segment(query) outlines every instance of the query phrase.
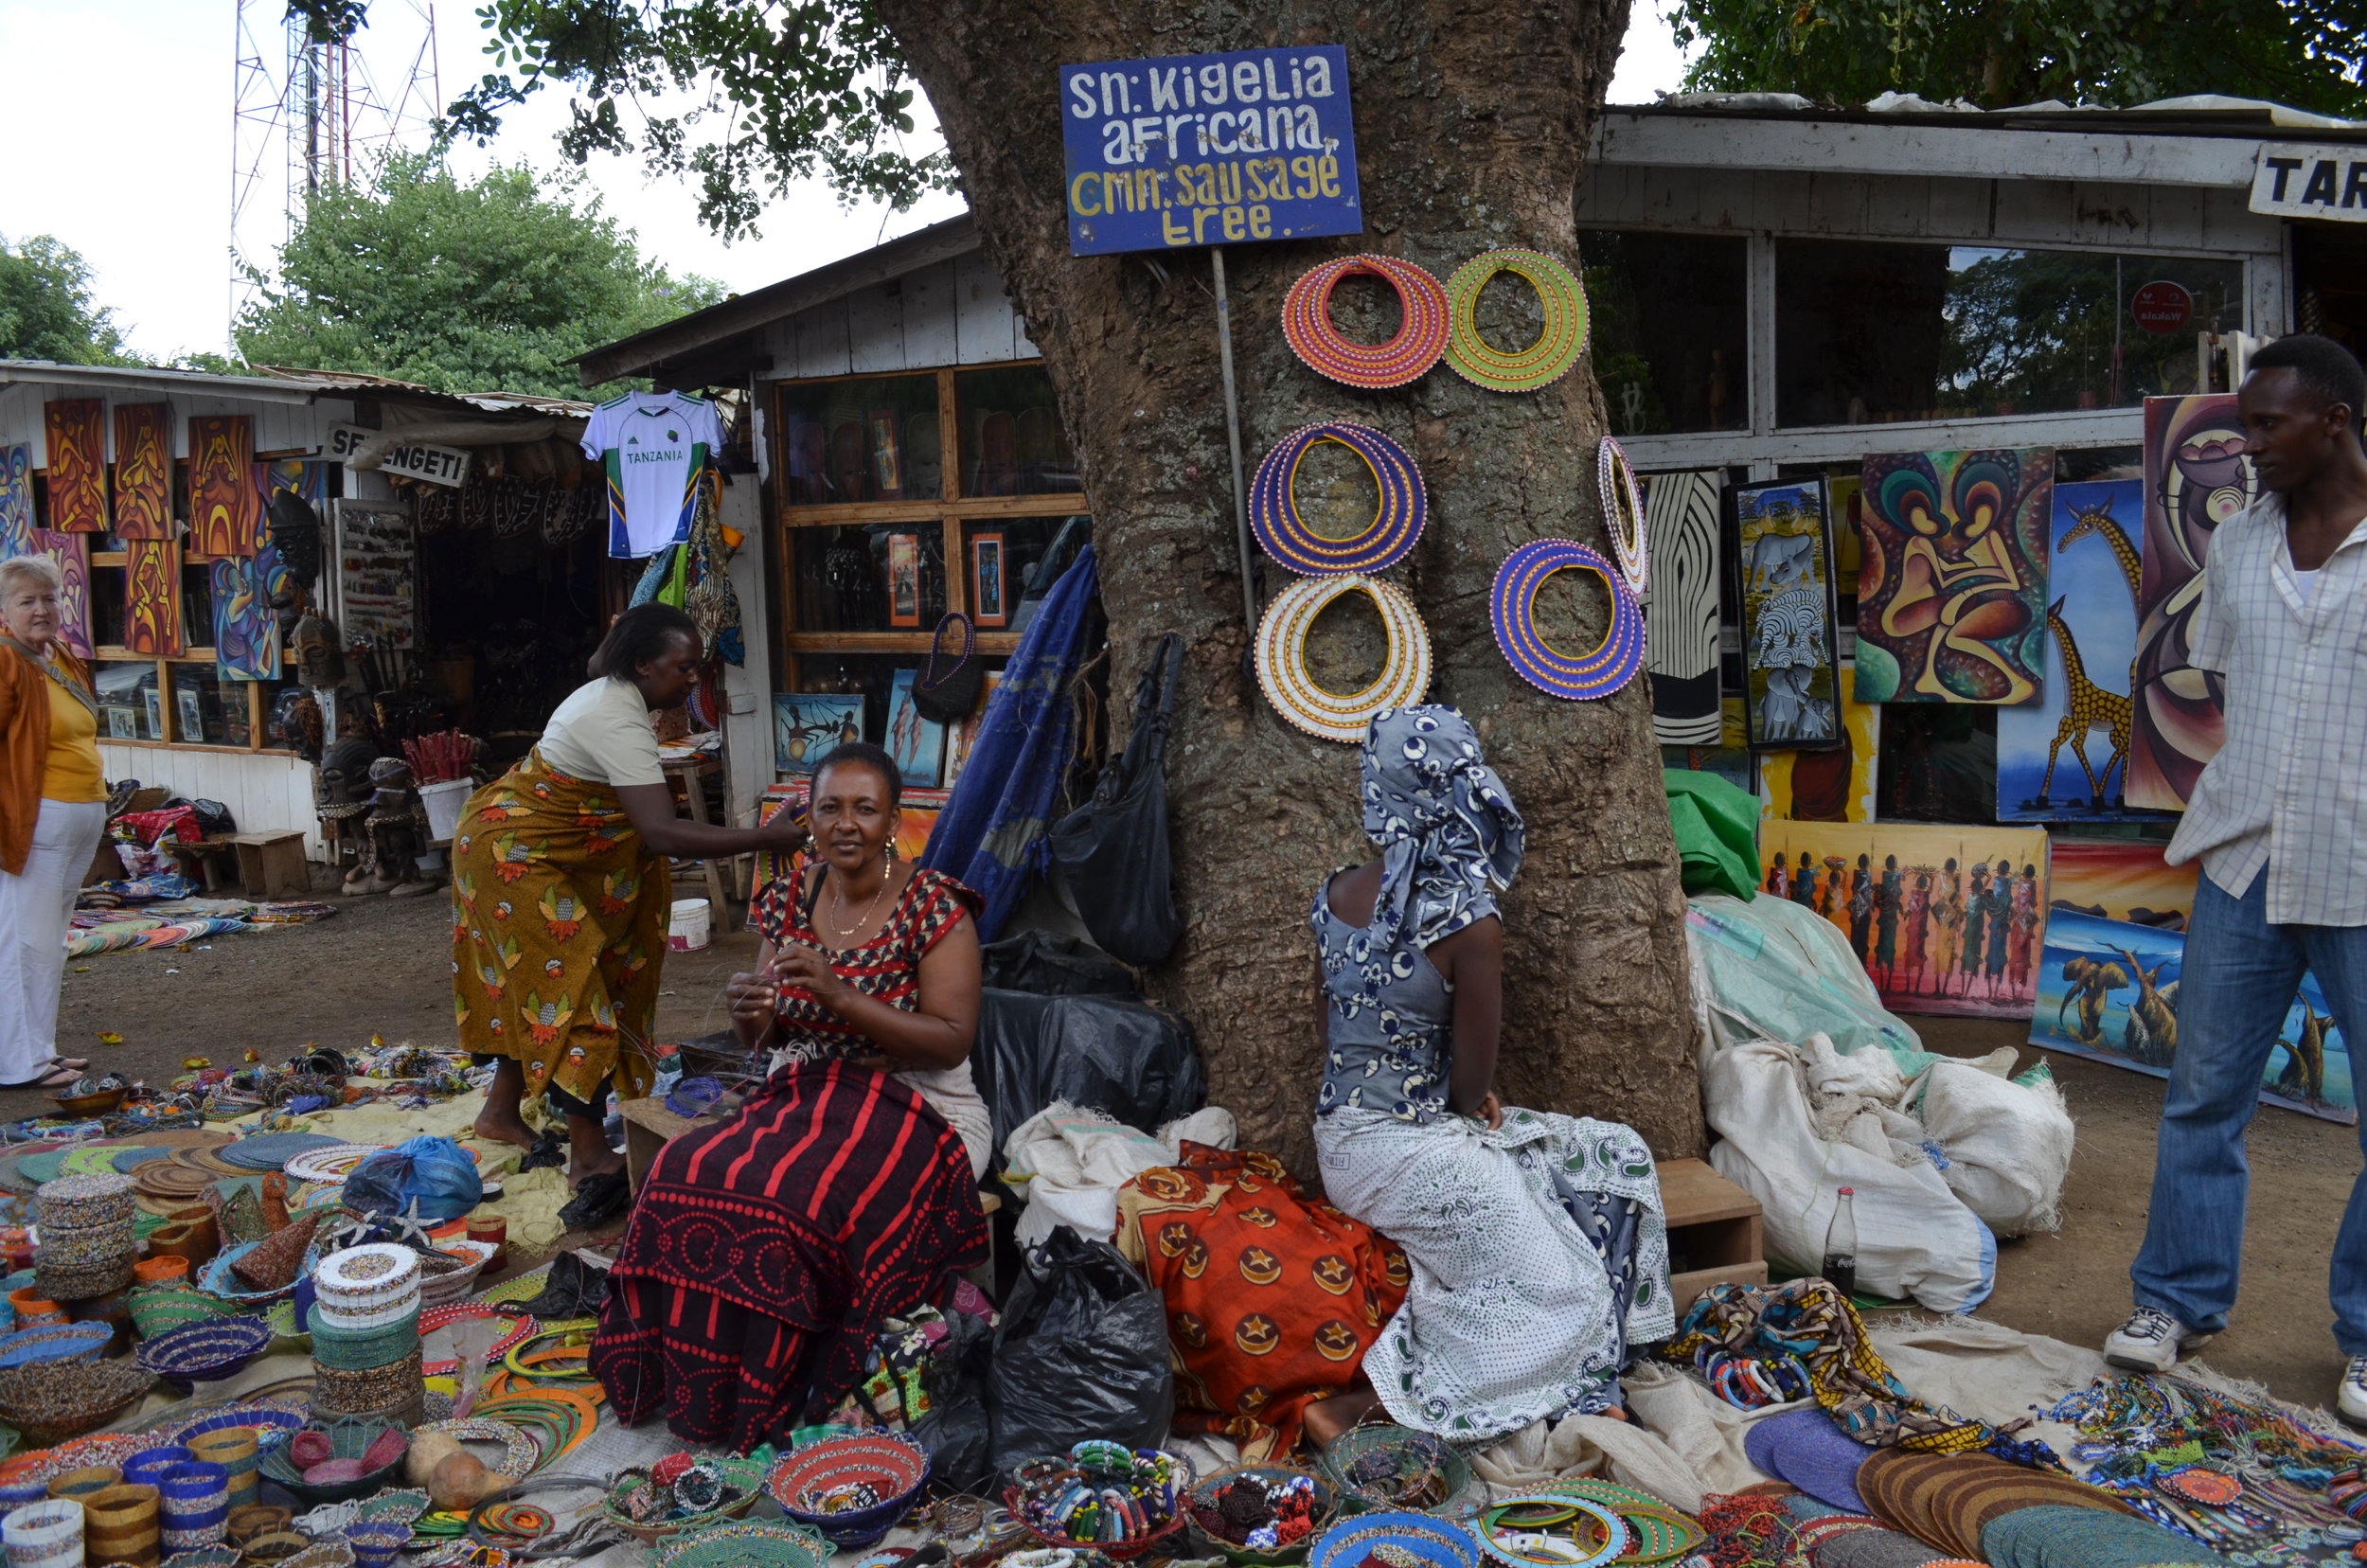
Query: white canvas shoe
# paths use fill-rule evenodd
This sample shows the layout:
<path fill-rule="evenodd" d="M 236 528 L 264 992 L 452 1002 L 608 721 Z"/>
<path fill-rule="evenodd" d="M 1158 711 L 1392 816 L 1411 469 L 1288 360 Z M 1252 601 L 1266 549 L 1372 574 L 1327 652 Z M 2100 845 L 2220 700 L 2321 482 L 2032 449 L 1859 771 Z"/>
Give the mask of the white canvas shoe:
<path fill-rule="evenodd" d="M 2367 1356 L 2350 1357 L 2338 1389 L 2337 1413 L 2341 1419 L 2354 1426 L 2367 1427 Z"/>
<path fill-rule="evenodd" d="M 2166 1372 L 2175 1366 L 2181 1352 L 2202 1344 L 2211 1336 L 2189 1328 L 2170 1314 L 2153 1308 L 2139 1306 L 2127 1320 L 2107 1337 L 2102 1353 L 2109 1364 L 2137 1371 Z M 2367 1385 L 2360 1390 L 2361 1418 L 2367 1420 Z"/>

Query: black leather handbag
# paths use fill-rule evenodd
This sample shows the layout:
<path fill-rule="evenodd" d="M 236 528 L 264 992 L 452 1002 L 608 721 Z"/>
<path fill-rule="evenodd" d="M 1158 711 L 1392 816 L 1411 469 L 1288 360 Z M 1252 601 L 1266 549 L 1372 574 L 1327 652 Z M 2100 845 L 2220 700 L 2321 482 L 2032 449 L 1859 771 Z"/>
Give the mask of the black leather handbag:
<path fill-rule="evenodd" d="M 977 653 L 972 621 L 958 612 L 944 615 L 934 631 L 932 650 L 914 683 L 913 703 L 923 718 L 938 723 L 955 722 L 969 717 L 975 708 L 983 681 L 983 663 Z"/>
<path fill-rule="evenodd" d="M 1096 945 L 1126 963 L 1144 968 L 1164 961 L 1182 935 L 1183 922 L 1174 895 L 1163 757 L 1184 647 L 1179 633 L 1169 633 L 1159 641 L 1138 687 L 1133 726 L 1124 752 L 1105 766 L 1091 801 L 1055 824 L 1050 832 L 1051 852 L 1075 908 Z"/>

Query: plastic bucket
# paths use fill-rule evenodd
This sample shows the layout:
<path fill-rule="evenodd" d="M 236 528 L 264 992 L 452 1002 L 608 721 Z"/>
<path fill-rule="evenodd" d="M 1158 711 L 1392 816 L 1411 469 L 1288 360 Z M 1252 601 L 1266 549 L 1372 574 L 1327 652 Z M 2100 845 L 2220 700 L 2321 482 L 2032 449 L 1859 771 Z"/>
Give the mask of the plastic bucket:
<path fill-rule="evenodd" d="M 683 952 L 703 950 L 709 945 L 711 915 L 710 901 L 703 899 L 674 900 L 671 905 L 668 931 L 668 946 L 671 951 Z"/>
<path fill-rule="evenodd" d="M 420 786 L 418 791 L 425 810 L 432 841 L 448 841 L 455 835 L 466 801 L 474 787 L 472 780 L 462 778 Z"/>

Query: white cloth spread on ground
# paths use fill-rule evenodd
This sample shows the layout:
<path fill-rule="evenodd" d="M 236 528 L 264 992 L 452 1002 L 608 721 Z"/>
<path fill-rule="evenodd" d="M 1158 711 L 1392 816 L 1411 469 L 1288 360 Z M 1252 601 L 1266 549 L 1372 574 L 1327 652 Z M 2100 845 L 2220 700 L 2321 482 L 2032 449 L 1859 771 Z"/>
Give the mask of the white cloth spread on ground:
<path fill-rule="evenodd" d="M 1496 1131 L 1458 1115 L 1414 1123 L 1380 1112 L 1342 1108 L 1317 1120 L 1315 1134 L 1326 1195 L 1341 1209 L 1401 1244 L 1414 1275 L 1406 1300 L 1364 1359 L 1363 1369 L 1394 1420 L 1461 1442 L 1491 1440 L 1542 1418 L 1605 1409 L 1626 1345 L 1667 1338 L 1675 1327 L 1667 1285 L 1666 1232 L 1654 1166 L 1640 1136 L 1618 1124 L 1506 1107 Z M 1600 1253 L 1564 1203 L 1565 1186 L 1581 1202 L 1594 1196 L 1630 1200 L 1637 1213 L 1631 1252 L 1633 1303 L 1622 1323 L 1621 1299 Z"/>

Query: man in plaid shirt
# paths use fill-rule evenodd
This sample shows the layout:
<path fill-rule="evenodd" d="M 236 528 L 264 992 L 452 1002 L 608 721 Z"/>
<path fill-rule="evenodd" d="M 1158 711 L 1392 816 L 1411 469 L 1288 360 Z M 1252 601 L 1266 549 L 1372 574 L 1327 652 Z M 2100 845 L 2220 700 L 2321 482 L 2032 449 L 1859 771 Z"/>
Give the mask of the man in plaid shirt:
<path fill-rule="evenodd" d="M 2189 662 L 2223 680 L 2226 743 L 2201 774 L 2166 859 L 2202 862 L 2177 997 L 2178 1040 L 2159 1134 L 2147 1236 L 2131 1271 L 2136 1310 L 2105 1343 L 2108 1361 L 2140 1370 L 2167 1370 L 2184 1350 L 2223 1328 L 2236 1296 L 2248 1184 L 2244 1133 L 2303 973 L 2314 973 L 2346 1042 L 2367 1042 L 2367 455 L 2359 434 L 2367 374 L 2342 346 L 2319 335 L 2280 338 L 2254 354 L 2238 396 L 2249 457 L 2265 494 L 2214 533 L 2189 638 Z M 2354 1189 L 2333 1249 L 2330 1286 L 2337 1343 L 2349 1361 L 2337 1396 L 2341 1417 L 2367 1425 L 2367 1176 Z"/>

